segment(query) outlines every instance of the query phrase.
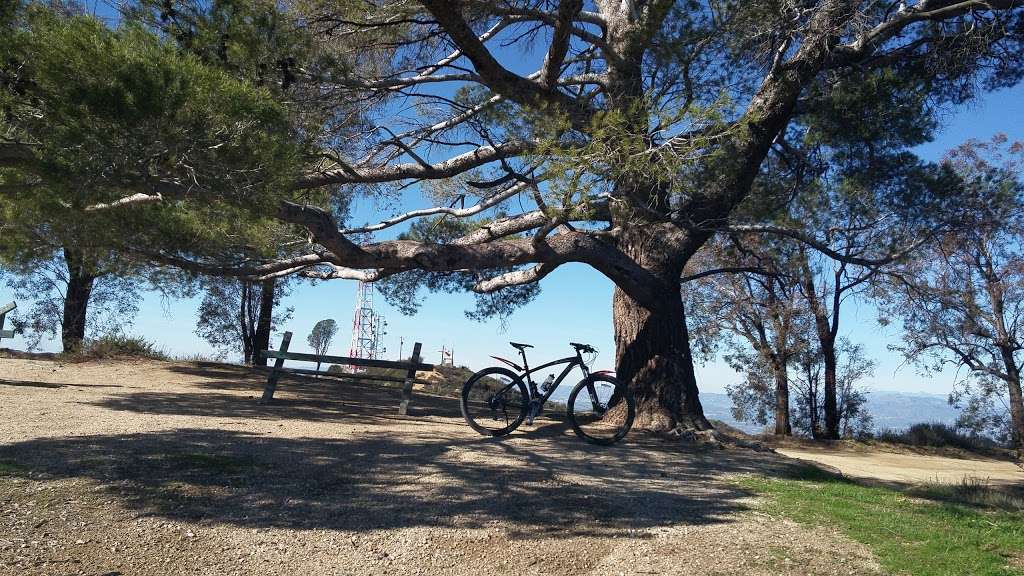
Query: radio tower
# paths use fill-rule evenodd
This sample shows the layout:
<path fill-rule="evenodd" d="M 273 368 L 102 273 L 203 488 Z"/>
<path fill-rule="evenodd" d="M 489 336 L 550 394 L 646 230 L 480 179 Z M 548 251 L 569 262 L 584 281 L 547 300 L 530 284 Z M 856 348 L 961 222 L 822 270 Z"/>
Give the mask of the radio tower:
<path fill-rule="evenodd" d="M 387 324 L 382 315 L 373 309 L 373 289 L 372 284 L 360 281 L 357 286 L 357 295 L 352 327 L 352 337 L 349 354 L 350 358 L 377 359 L 384 353 L 383 338 Z M 354 366 L 350 366 L 351 372 L 360 372 L 364 369 Z"/>

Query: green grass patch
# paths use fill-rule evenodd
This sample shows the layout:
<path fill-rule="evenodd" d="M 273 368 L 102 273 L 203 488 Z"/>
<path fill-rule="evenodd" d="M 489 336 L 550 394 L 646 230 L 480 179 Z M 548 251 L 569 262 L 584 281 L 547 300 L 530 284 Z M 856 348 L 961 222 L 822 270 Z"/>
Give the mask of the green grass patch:
<path fill-rule="evenodd" d="M 953 576 L 1024 575 L 1024 512 L 1009 510 L 991 510 L 954 503 L 925 501 L 891 489 L 858 485 L 813 468 L 792 479 L 745 476 L 738 481 L 743 487 L 768 497 L 767 510 L 804 524 L 836 527 L 851 538 L 868 546 L 885 569 L 891 573 L 918 576 Z"/>
<path fill-rule="evenodd" d="M 954 484 L 927 483 L 910 489 L 907 493 L 914 496 L 982 508 L 996 510 L 1024 512 L 1024 486 L 1018 485 L 993 485 L 987 479 L 971 478 L 964 478 L 961 482 Z"/>

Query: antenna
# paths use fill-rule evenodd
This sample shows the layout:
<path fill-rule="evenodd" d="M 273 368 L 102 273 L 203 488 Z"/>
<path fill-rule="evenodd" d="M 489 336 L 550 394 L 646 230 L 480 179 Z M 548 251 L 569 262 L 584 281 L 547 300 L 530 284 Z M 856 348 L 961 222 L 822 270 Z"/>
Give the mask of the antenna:
<path fill-rule="evenodd" d="M 357 287 L 357 294 L 352 326 L 352 338 L 349 352 L 349 356 L 353 358 L 370 359 L 379 359 L 386 351 L 383 345 L 387 324 L 382 314 L 374 309 L 372 284 L 367 282 L 359 281 Z M 364 371 L 362 367 L 350 366 L 350 372 L 356 373 Z"/>

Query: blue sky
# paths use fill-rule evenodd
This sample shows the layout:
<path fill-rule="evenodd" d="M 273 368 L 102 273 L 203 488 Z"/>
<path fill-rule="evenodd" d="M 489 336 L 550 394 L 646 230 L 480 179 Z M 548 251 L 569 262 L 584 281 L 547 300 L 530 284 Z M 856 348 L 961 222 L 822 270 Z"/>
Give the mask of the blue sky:
<path fill-rule="evenodd" d="M 441 347 L 454 348 L 456 362 L 478 368 L 488 364 L 490 354 L 507 356 L 516 354 L 508 345 L 509 340 L 533 343 L 532 364 L 567 355 L 569 341 L 589 342 L 602 350 L 597 362 L 601 368 L 612 368 L 614 357 L 611 311 L 612 283 L 585 265 L 573 264 L 561 267 L 543 281 L 543 294 L 502 322 L 478 323 L 465 318 L 464 311 L 473 307 L 472 295 L 428 294 L 417 316 L 405 317 L 376 296 L 378 307 L 389 323 L 386 339 L 386 358 L 398 358 L 401 337 L 406 355 L 415 341 L 423 342 L 427 360 L 438 362 Z M 846 307 L 842 320 L 842 334 L 864 345 L 869 356 L 879 363 L 869 386 L 874 389 L 940 393 L 948 393 L 954 377 L 949 373 L 928 380 L 886 347 L 899 341 L 898 322 L 883 329 L 876 321 L 876 309 L 868 303 L 852 302 Z M 918 149 L 924 159 L 937 160 L 949 149 L 971 138 L 986 139 L 1001 131 L 1013 138 L 1024 139 L 1024 86 L 992 94 L 950 114 L 937 140 Z M 355 281 L 333 281 L 298 286 L 283 304 L 295 308 L 294 317 L 282 328 L 294 332 L 292 350 L 306 350 L 305 336 L 319 319 L 336 318 L 341 328 L 331 351 L 335 354 L 347 355 L 355 294 Z M 211 354 L 213 349 L 194 334 L 196 312 L 200 299 L 166 301 L 154 293 L 147 293 L 134 324 L 125 331 L 147 338 L 172 355 Z M 722 362 L 712 362 L 697 368 L 701 390 L 718 392 L 740 378 Z M 354 207 L 355 222 L 379 220 L 381 214 L 372 200 L 360 200 Z M 402 210 L 426 207 L 426 200 L 411 192 L 402 199 Z M 14 298 L 8 289 L 0 284 L 0 303 Z M 2 346 L 24 347 L 23 339 L 0 342 Z M 58 342 L 44 342 L 43 350 L 56 350 Z M 108 16 L 100 3 L 98 13 Z M 274 334 L 275 346 L 281 335 Z"/>

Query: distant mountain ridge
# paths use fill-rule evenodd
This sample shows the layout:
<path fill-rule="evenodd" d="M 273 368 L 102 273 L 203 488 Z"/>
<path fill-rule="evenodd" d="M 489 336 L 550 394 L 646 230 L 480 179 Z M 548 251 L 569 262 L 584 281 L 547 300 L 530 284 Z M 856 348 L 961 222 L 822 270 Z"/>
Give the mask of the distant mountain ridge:
<path fill-rule="evenodd" d="M 948 404 L 948 396 L 939 394 L 897 392 L 891 391 L 871 391 L 868 395 L 868 410 L 873 417 L 875 431 L 890 429 L 904 429 L 915 423 L 928 422 L 954 423 L 959 415 L 959 411 Z M 762 427 L 756 424 L 735 421 L 731 412 L 732 402 L 725 393 L 701 392 L 700 397 L 706 416 L 710 419 L 719 420 L 749 433 L 757 433 L 762 431 Z"/>

